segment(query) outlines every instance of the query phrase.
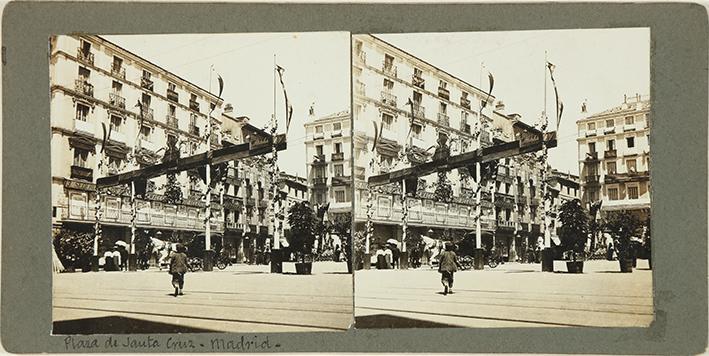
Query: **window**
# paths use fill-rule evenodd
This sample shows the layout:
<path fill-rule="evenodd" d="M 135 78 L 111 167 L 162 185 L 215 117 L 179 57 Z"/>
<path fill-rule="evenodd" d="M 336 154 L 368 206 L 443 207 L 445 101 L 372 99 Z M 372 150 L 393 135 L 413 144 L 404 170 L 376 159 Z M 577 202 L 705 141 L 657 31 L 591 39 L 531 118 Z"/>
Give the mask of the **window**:
<path fill-rule="evenodd" d="M 88 54 L 90 51 L 91 47 L 91 43 L 83 40 L 81 40 L 81 47 L 82 51 L 84 54 Z"/>
<path fill-rule="evenodd" d="M 511 184 L 507 183 L 505 183 L 505 194 L 510 194 Z"/>
<path fill-rule="evenodd" d="M 81 79 L 85 80 L 85 81 L 89 79 L 91 71 L 84 67 L 79 67 L 78 72 L 78 74 L 80 78 Z"/>
<path fill-rule="evenodd" d="M 342 143 L 335 143 L 334 146 L 334 152 L 337 153 L 341 153 L 342 151 Z"/>
<path fill-rule="evenodd" d="M 384 68 L 386 69 L 390 69 L 393 67 L 394 57 L 390 55 L 386 54 L 385 53 L 384 60 Z"/>
<path fill-rule="evenodd" d="M 618 200 L 618 188 L 608 188 L 608 195 L 610 200 Z"/>
<path fill-rule="evenodd" d="M 122 92 L 122 83 L 121 83 L 117 81 L 113 81 L 112 84 L 112 89 L 114 93 L 119 94 Z"/>
<path fill-rule="evenodd" d="M 318 133 L 323 133 L 323 126 L 321 125 L 317 125 L 319 126 L 315 126 L 315 132 Z"/>
<path fill-rule="evenodd" d="M 110 121 L 110 129 L 115 132 L 121 132 L 122 128 L 123 117 L 112 115 Z"/>
<path fill-rule="evenodd" d="M 468 99 L 468 95 L 470 95 L 466 92 L 461 92 L 462 99 L 466 100 Z"/>
<path fill-rule="evenodd" d="M 412 127 L 412 131 L 415 138 L 420 138 L 420 135 L 422 131 L 422 126 L 418 124 L 413 124 Z"/>
<path fill-rule="evenodd" d="M 326 177 L 325 171 L 325 167 L 316 167 L 315 172 L 315 177 L 318 178 L 322 178 Z"/>
<path fill-rule="evenodd" d="M 393 116 L 385 113 L 383 113 L 382 116 L 382 124 L 383 128 L 390 129 L 392 125 L 393 121 Z"/>
<path fill-rule="evenodd" d="M 628 198 L 631 199 L 637 199 L 639 198 L 638 191 L 638 187 L 636 186 L 630 186 L 626 189 L 628 189 Z"/>
<path fill-rule="evenodd" d="M 439 88 L 446 89 L 447 87 L 447 82 L 446 82 L 442 80 L 440 80 L 439 83 Z"/>
<path fill-rule="evenodd" d="M 321 145 L 317 145 L 316 148 L 316 153 L 318 156 L 322 156 L 323 154 L 323 146 Z"/>
<path fill-rule="evenodd" d="M 615 150 L 615 144 L 614 140 L 608 140 L 606 144 L 607 151 L 608 150 Z"/>
<path fill-rule="evenodd" d="M 447 104 L 443 102 L 440 102 L 439 107 L 439 113 L 445 114 L 447 111 Z"/>
<path fill-rule="evenodd" d="M 142 96 L 142 101 L 141 99 L 144 108 L 149 108 L 151 103 L 151 96 L 147 94 L 143 93 Z"/>
<path fill-rule="evenodd" d="M 174 83 L 170 83 L 169 81 L 168 86 L 168 90 L 172 91 L 176 91 L 176 85 Z"/>
<path fill-rule="evenodd" d="M 170 104 L 168 104 L 168 115 L 173 117 L 176 116 L 176 107 L 174 105 Z"/>
<path fill-rule="evenodd" d="M 150 80 L 151 78 L 151 73 L 149 71 L 145 70 L 143 70 L 142 74 L 142 78 L 146 80 Z"/>
<path fill-rule="evenodd" d="M 597 164 L 593 164 L 588 166 L 588 174 L 593 176 L 598 175 L 598 166 Z"/>
<path fill-rule="evenodd" d="M 76 108 L 76 114 L 75 119 L 78 120 L 83 121 L 87 121 L 88 116 L 89 112 L 89 107 L 83 104 L 77 103 Z"/>
<path fill-rule="evenodd" d="M 143 125 L 140 130 L 141 138 L 147 141 L 150 141 L 151 128 L 148 126 Z"/>
<path fill-rule="evenodd" d="M 634 146 L 634 137 L 627 137 L 626 139 L 626 143 L 628 148 L 633 148 Z"/>
<path fill-rule="evenodd" d="M 421 69 L 417 68 L 414 68 L 414 77 L 421 78 L 422 78 L 422 74 L 423 74 Z"/>
<path fill-rule="evenodd" d="M 391 91 L 393 88 L 394 82 L 390 80 L 385 78 L 383 82 L 383 85 L 386 90 Z"/>
<path fill-rule="evenodd" d="M 113 58 L 112 69 L 115 71 L 120 70 L 122 67 L 123 60 L 121 58 L 114 56 Z"/>
<path fill-rule="evenodd" d="M 82 167 L 86 167 L 87 165 L 88 151 L 82 149 L 74 148 L 74 152 L 73 165 L 75 166 Z"/>
<path fill-rule="evenodd" d="M 616 162 L 607 162 L 607 173 L 610 174 L 616 174 L 617 172 Z"/>
<path fill-rule="evenodd" d="M 614 127 L 615 126 L 614 121 L 613 119 L 608 119 L 610 120 L 606 120 L 606 126 L 610 128 Z"/>
<path fill-rule="evenodd" d="M 115 170 L 115 171 L 119 170 L 122 165 L 122 159 L 117 157 L 109 156 L 108 159 L 108 166 L 110 170 Z"/>
<path fill-rule="evenodd" d="M 359 117 L 362 111 L 362 105 L 356 103 L 354 113 L 355 111 L 355 117 Z"/>
<path fill-rule="evenodd" d="M 629 116 L 625 117 L 625 124 L 628 125 L 632 125 L 634 122 L 634 117 L 632 116 Z"/>
<path fill-rule="evenodd" d="M 596 128 L 595 123 L 592 122 L 587 124 L 587 128 L 589 131 L 597 129 Z"/>
<path fill-rule="evenodd" d="M 338 164 L 334 166 L 334 173 L 336 177 L 340 177 L 343 176 L 343 166 L 342 164 Z"/>
<path fill-rule="evenodd" d="M 359 54 L 362 50 L 362 42 L 358 40 L 356 41 L 355 42 L 355 53 Z"/>
<path fill-rule="evenodd" d="M 413 91 L 413 100 L 415 104 L 420 105 L 422 100 L 422 95 L 421 93 L 417 91 Z"/>
<path fill-rule="evenodd" d="M 333 130 L 341 130 L 341 128 L 342 124 L 338 122 L 334 123 L 333 124 Z"/>
<path fill-rule="evenodd" d="M 343 190 L 337 190 L 339 191 L 335 191 L 335 201 L 339 203 L 342 202 L 346 202 L 345 197 L 345 191 Z"/>
<path fill-rule="evenodd" d="M 192 102 L 196 102 L 197 100 L 197 95 L 193 93 L 191 93 L 190 97 L 190 101 Z"/>
<path fill-rule="evenodd" d="M 589 142 L 588 144 L 589 152 L 592 153 L 596 152 L 595 143 L 596 142 Z"/>
<path fill-rule="evenodd" d="M 626 161 L 626 167 L 628 172 L 631 173 L 635 173 L 636 171 L 636 161 L 635 159 L 631 159 Z"/>

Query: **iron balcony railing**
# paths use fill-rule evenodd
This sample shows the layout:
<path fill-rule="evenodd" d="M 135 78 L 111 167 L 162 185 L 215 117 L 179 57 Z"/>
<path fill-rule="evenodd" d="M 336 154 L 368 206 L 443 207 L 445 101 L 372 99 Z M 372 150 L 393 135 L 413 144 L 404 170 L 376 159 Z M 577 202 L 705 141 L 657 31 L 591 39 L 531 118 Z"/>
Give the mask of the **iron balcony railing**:
<path fill-rule="evenodd" d="M 331 161 L 340 161 L 344 160 L 344 154 L 343 152 L 340 152 L 336 153 L 332 153 L 331 157 Z"/>
<path fill-rule="evenodd" d="M 150 79 L 146 77 L 141 77 L 141 87 L 142 87 L 151 91 L 153 90 L 154 82 Z"/>
<path fill-rule="evenodd" d="M 93 179 L 93 169 L 88 168 L 74 165 L 72 165 L 71 168 L 71 178 L 81 179 L 83 180 L 92 181 Z"/>
<path fill-rule="evenodd" d="M 89 51 L 85 51 L 81 48 L 77 48 L 77 58 L 79 61 L 87 63 L 91 65 L 94 65 L 94 54 Z"/>
<path fill-rule="evenodd" d="M 111 72 L 113 76 L 120 78 L 125 80 L 125 68 L 121 66 L 114 63 L 111 68 Z"/>
<path fill-rule="evenodd" d="M 381 94 L 381 101 L 386 105 L 393 107 L 397 107 L 397 97 L 391 93 L 387 91 L 382 91 Z"/>
<path fill-rule="evenodd" d="M 191 100 L 190 99 L 189 104 L 190 109 L 197 111 L 201 110 L 200 109 L 200 106 L 198 102 L 196 101 Z"/>
<path fill-rule="evenodd" d="M 421 118 L 421 119 L 425 118 L 425 107 L 421 105 L 418 103 L 414 102 L 413 110 L 414 112 L 414 116 L 417 118 Z"/>
<path fill-rule="evenodd" d="M 446 126 L 446 127 L 450 126 L 449 116 L 445 113 L 440 113 L 439 111 L 438 116 L 438 120 L 437 120 L 439 125 Z"/>
<path fill-rule="evenodd" d="M 617 152 L 614 148 L 614 150 L 606 150 L 604 153 L 604 158 L 613 158 L 617 157 Z"/>
<path fill-rule="evenodd" d="M 450 92 L 447 88 L 439 87 L 438 90 L 438 96 L 447 100 L 449 100 L 450 96 Z"/>
<path fill-rule="evenodd" d="M 109 101 L 110 105 L 121 108 L 121 109 L 125 109 L 125 98 L 121 96 L 118 92 L 113 92 L 109 93 Z"/>
<path fill-rule="evenodd" d="M 177 129 L 178 127 L 178 121 L 175 115 L 167 114 L 166 117 L 166 122 L 167 126 Z"/>
<path fill-rule="evenodd" d="M 383 73 L 386 75 L 393 77 L 397 77 L 397 66 L 392 65 L 394 64 L 387 63 L 386 60 L 383 64 L 382 69 Z"/>
<path fill-rule="evenodd" d="M 313 181 L 314 183 L 314 185 L 326 185 L 327 183 L 327 177 L 315 177 Z"/>
<path fill-rule="evenodd" d="M 460 104 L 461 106 L 466 108 L 469 109 L 471 108 L 470 104 L 471 104 L 470 100 L 466 98 L 462 97 L 460 99 Z"/>
<path fill-rule="evenodd" d="M 142 115 L 144 119 L 153 120 L 154 116 L 154 111 L 152 108 L 146 107 L 144 106 L 142 109 Z"/>
<path fill-rule="evenodd" d="M 93 97 L 94 92 L 94 88 L 92 84 L 89 83 L 87 78 L 80 78 L 75 80 L 75 90 L 84 95 Z"/>
<path fill-rule="evenodd" d="M 425 88 L 425 81 L 422 77 L 414 75 L 412 77 L 412 82 L 413 86 L 423 89 Z"/>
<path fill-rule="evenodd" d="M 167 91 L 166 95 L 167 99 L 176 103 L 179 101 L 179 96 L 177 92 L 173 90 L 169 89 L 167 89 Z"/>

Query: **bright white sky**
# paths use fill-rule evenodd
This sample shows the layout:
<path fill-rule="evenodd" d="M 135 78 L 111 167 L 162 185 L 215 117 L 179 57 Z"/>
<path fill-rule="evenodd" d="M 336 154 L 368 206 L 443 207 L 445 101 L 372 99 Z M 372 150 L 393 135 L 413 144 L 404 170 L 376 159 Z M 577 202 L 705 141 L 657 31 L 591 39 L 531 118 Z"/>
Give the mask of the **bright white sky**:
<path fill-rule="evenodd" d="M 251 123 L 262 128 L 270 119 L 274 106 L 274 53 L 278 64 L 285 69 L 284 80 L 293 111 L 293 116 L 287 138 L 288 149 L 279 153 L 279 166 L 282 171 L 304 177 L 306 172 L 304 124 L 310 107 L 313 102 L 317 118 L 331 113 L 349 109 L 350 103 L 350 47 L 349 32 L 313 32 L 300 34 L 206 34 L 101 36 L 205 89 L 210 89 L 210 66 L 225 79 L 223 99 L 234 106 L 234 115 L 251 117 Z M 279 120 L 279 133 L 285 132 L 284 114 L 285 106 L 280 82 L 276 82 L 276 114 Z M 218 94 L 217 74 L 213 74 L 211 88 L 212 93 Z"/>
<path fill-rule="evenodd" d="M 581 105 L 586 98 L 589 112 L 591 114 L 622 104 L 624 94 L 633 95 L 637 93 L 646 95 L 650 93 L 650 30 L 644 28 L 621 29 L 485 32 L 375 35 L 486 91 L 489 87 L 486 71 L 490 71 L 495 79 L 493 95 L 504 102 L 508 113 L 520 113 L 524 122 L 536 123 L 544 109 L 544 81 L 547 80 L 547 111 L 551 123 L 555 116 L 555 101 L 552 85 L 544 66 L 546 50 L 548 60 L 555 65 L 554 75 L 564 108 L 561 124 L 558 132 L 559 146 L 550 151 L 550 162 L 553 168 L 578 174 L 577 133 L 575 121 L 582 118 Z M 484 63 L 483 84 L 480 85 L 481 63 Z"/>

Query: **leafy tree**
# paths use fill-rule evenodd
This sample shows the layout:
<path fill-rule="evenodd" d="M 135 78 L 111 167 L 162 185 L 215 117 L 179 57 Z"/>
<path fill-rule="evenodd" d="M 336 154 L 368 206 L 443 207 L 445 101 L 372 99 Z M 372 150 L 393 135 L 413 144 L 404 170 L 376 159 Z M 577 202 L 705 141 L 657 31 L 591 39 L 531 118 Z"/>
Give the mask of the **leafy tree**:
<path fill-rule="evenodd" d="M 611 213 L 607 218 L 606 223 L 606 228 L 614 239 L 614 245 L 618 252 L 619 257 L 624 258 L 629 258 L 630 246 L 631 238 L 637 234 L 641 224 L 638 218 L 634 215 L 624 211 Z"/>
<path fill-rule="evenodd" d="M 177 180 L 176 174 L 167 174 L 164 195 L 166 203 L 173 204 L 178 204 L 182 203 L 183 198 L 183 194 L 181 184 Z"/>
<path fill-rule="evenodd" d="M 451 183 L 448 178 L 446 171 L 438 172 L 438 179 L 435 186 L 434 199 L 439 202 L 450 202 L 453 195 Z"/>
<path fill-rule="evenodd" d="M 341 240 L 343 250 L 346 256 L 349 271 L 353 268 L 352 247 L 353 241 L 351 231 L 352 222 L 352 218 L 351 211 L 343 214 L 337 214 L 331 226 L 333 232 L 339 236 Z"/>
<path fill-rule="evenodd" d="M 93 246 L 94 234 L 91 232 L 86 232 L 67 229 L 62 229 L 55 235 L 54 243 L 57 254 L 63 265 L 67 267 L 80 268 L 87 266 L 90 262 L 90 258 L 93 254 Z"/>
<path fill-rule="evenodd" d="M 589 227 L 589 218 L 582 206 L 579 199 L 575 199 L 564 202 L 560 208 L 559 217 L 561 224 L 559 231 L 559 237 L 562 245 L 566 250 L 571 252 L 571 259 L 576 260 L 577 256 L 583 253 Z"/>
<path fill-rule="evenodd" d="M 317 219 L 313 210 L 307 201 L 292 204 L 288 211 L 288 222 L 291 228 L 291 240 L 289 243 L 293 250 L 301 252 L 301 262 L 305 262 L 305 255 L 310 253 L 314 244 L 315 238 L 314 230 L 316 225 Z"/>

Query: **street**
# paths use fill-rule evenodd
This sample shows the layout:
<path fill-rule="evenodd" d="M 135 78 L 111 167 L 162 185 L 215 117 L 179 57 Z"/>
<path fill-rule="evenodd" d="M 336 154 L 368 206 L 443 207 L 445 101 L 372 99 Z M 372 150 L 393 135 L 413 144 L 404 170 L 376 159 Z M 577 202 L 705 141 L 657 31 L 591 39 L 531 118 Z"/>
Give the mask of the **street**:
<path fill-rule="evenodd" d="M 505 263 L 492 270 L 487 265 L 484 271 L 460 271 L 455 274 L 454 294 L 443 295 L 438 270 L 425 267 L 413 270 L 362 270 L 355 273 L 355 304 L 356 328 L 457 327 L 541 327 L 568 326 L 647 327 L 653 321 L 652 271 L 648 269 L 647 260 L 638 260 L 637 268 L 631 273 L 619 273 L 618 261 L 596 261 L 585 261 L 584 274 L 567 274 L 564 261 L 555 261 L 555 273 L 540 272 L 540 264 Z"/>
<path fill-rule="evenodd" d="M 283 274 L 271 274 L 268 265 L 233 265 L 221 271 L 186 273 L 184 296 L 174 297 L 170 274 L 156 268 L 133 272 L 115 272 L 63 273 L 54 275 L 53 298 L 54 334 L 214 332 L 289 332 L 344 331 L 352 322 L 352 275 L 347 274 L 346 263 L 315 262 L 312 275 L 296 275 L 294 263 L 284 263 Z"/>

